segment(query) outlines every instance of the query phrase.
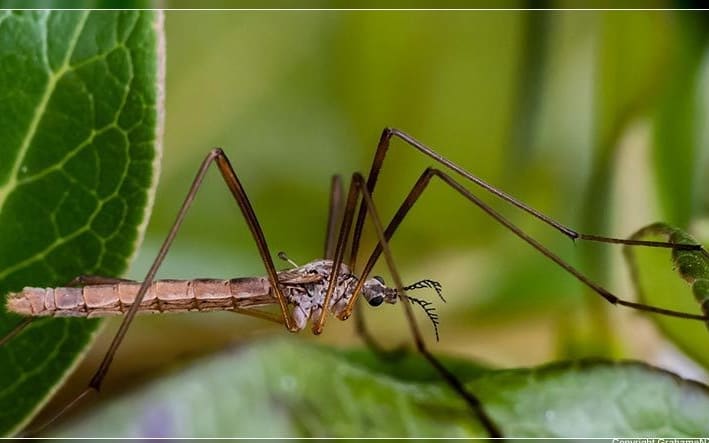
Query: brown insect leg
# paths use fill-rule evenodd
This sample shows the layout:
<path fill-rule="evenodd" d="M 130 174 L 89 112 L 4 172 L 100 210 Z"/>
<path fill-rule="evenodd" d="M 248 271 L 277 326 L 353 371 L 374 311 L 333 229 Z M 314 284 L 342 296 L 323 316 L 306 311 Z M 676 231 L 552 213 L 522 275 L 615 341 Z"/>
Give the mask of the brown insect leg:
<path fill-rule="evenodd" d="M 357 183 L 352 181 L 349 188 L 348 195 L 345 206 L 345 210 L 340 228 L 333 258 L 333 262 L 332 269 L 328 283 L 328 287 L 323 302 L 323 313 L 318 320 L 313 323 L 312 328 L 313 333 L 317 335 L 322 332 L 327 316 L 328 309 L 327 308 L 334 292 L 337 277 L 339 273 L 343 260 L 348 237 L 350 232 L 354 216 L 354 212 L 358 197 L 358 190 Z"/>
<path fill-rule="evenodd" d="M 406 297 L 404 286 L 394 260 L 380 219 L 371 197 L 365 186 L 364 178 L 356 172 L 353 176 L 353 184 L 358 184 L 358 188 L 361 192 L 377 235 L 379 247 L 383 250 L 388 268 L 398 290 L 399 297 L 409 324 L 417 349 L 439 373 L 444 380 L 465 400 L 477 418 L 491 437 L 498 438 L 502 437 L 501 431 L 489 416 L 476 396 L 466 390 L 462 382 L 441 363 L 428 349 L 416 322 L 410 303 Z M 366 277 L 361 277 L 361 282 Z"/>
<path fill-rule="evenodd" d="M 288 313 L 287 302 L 282 291 L 266 240 L 247 196 L 234 170 L 222 149 L 216 148 L 209 152 L 201 164 L 169 232 L 145 277 L 131 307 L 125 315 L 113 340 L 102 361 L 86 389 L 47 422 L 33 432 L 39 432 L 62 415 L 92 391 L 98 392 L 111 364 L 116 352 L 124 337 L 128 328 L 133 320 L 148 288 L 152 283 L 156 274 L 166 255 L 203 180 L 210 165 L 215 162 L 227 186 L 236 200 L 252 234 L 257 246 L 282 313 L 285 326 L 291 331 L 295 331 L 295 325 Z"/>
<path fill-rule="evenodd" d="M 283 325 L 284 321 L 282 317 L 277 316 L 272 313 L 255 309 L 240 309 L 236 308 L 229 312 L 237 313 L 273 322 Z"/>
<path fill-rule="evenodd" d="M 405 216 L 430 182 L 432 177 L 437 177 L 477 206 L 498 222 L 534 248 L 612 304 L 616 304 L 647 312 L 651 312 L 668 316 L 697 320 L 706 321 L 707 317 L 700 315 L 676 311 L 628 301 L 621 299 L 587 277 L 582 273 L 562 259 L 485 203 L 450 176 L 440 170 L 428 167 L 422 174 L 394 216 L 384 232 L 384 237 L 388 242 Z M 366 278 L 371 271 L 383 250 L 381 244 L 378 244 L 360 275 L 360 280 L 354 290 L 355 294 L 340 317 L 344 320 L 350 314 L 356 298 Z"/>
<path fill-rule="evenodd" d="M 590 241 L 641 246 L 673 248 L 687 250 L 698 250 L 703 249 L 701 245 L 627 239 L 608 237 L 597 235 L 580 233 L 551 218 L 482 180 L 401 130 L 386 127 L 382 132 L 367 180 L 367 189 L 372 195 L 392 137 L 399 138 L 407 144 L 438 163 L 452 170 L 465 179 L 484 189 L 488 192 L 526 212 L 534 217 L 556 229 L 572 240 L 580 239 Z M 352 246 L 353 252 L 358 250 L 365 215 L 367 210 L 363 201 L 360 205 L 355 225 Z M 349 263 L 353 266 L 356 258 L 354 252 Z"/>
<path fill-rule="evenodd" d="M 392 354 L 383 348 L 369 331 L 364 319 L 364 312 L 361 308 L 354 316 L 355 324 L 355 331 L 369 349 L 370 349 L 375 353 L 383 357 L 390 357 Z M 361 305 L 363 304 L 360 300 L 358 303 Z M 399 354 L 395 350 L 394 354 Z"/>
<path fill-rule="evenodd" d="M 333 175 L 331 183 L 329 205 L 328 218 L 324 254 L 323 258 L 328 259 L 332 259 L 335 254 L 335 243 L 337 231 L 337 227 L 340 225 L 343 214 L 343 187 L 341 177 L 338 175 Z"/>
<path fill-rule="evenodd" d="M 380 171 L 389 146 L 392 135 L 391 129 L 385 128 L 382 133 L 375 153 L 366 184 L 366 189 L 371 197 L 373 195 Z M 351 248 L 351 253 L 349 262 L 350 268 L 354 271 L 355 269 L 357 254 L 359 250 L 360 241 L 367 210 L 366 202 L 363 200 L 360 204 L 355 224 L 353 238 Z"/>
<path fill-rule="evenodd" d="M 22 319 L 22 321 L 12 328 L 13 329 L 0 339 L 0 348 L 21 332 L 33 322 L 35 318 L 29 317 Z"/>
<path fill-rule="evenodd" d="M 67 285 L 71 287 L 79 286 L 94 285 L 112 284 L 125 283 L 132 283 L 136 282 L 133 280 L 111 277 L 98 276 L 94 275 L 80 275 L 71 280 Z"/>
<path fill-rule="evenodd" d="M 258 248 L 261 257 L 267 272 L 270 284 L 275 293 L 283 317 L 284 323 L 287 329 L 292 332 L 296 332 L 297 328 L 289 314 L 287 305 L 287 301 L 283 293 L 271 255 L 268 245 L 252 206 L 228 158 L 221 149 L 217 148 L 212 151 L 205 161 L 208 165 L 208 159 L 213 155 L 222 176 L 237 202 L 247 223 Z"/>
<path fill-rule="evenodd" d="M 341 176 L 333 175 L 331 183 L 329 205 L 327 228 L 324 255 L 324 259 L 333 259 L 335 255 L 337 229 L 342 221 L 344 207 L 343 192 L 344 194 Z M 369 332 L 364 321 L 363 315 L 355 315 L 355 326 L 356 332 L 362 339 L 365 344 L 376 353 L 384 355 L 385 351 L 383 349 Z"/>

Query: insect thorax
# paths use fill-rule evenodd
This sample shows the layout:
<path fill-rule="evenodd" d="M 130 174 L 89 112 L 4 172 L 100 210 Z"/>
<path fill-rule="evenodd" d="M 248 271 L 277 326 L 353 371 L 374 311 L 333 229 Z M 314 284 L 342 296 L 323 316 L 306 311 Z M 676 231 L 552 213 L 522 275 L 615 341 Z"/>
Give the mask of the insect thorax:
<path fill-rule="evenodd" d="M 331 260 L 317 260 L 296 268 L 283 272 L 279 276 L 285 296 L 293 306 L 292 315 L 298 329 L 304 329 L 309 319 L 317 322 L 321 315 L 324 301 L 328 286 L 333 264 Z M 351 273 L 348 266 L 341 264 L 336 284 L 328 308 L 330 312 L 336 315 L 344 310 L 351 297 L 359 278 Z"/>

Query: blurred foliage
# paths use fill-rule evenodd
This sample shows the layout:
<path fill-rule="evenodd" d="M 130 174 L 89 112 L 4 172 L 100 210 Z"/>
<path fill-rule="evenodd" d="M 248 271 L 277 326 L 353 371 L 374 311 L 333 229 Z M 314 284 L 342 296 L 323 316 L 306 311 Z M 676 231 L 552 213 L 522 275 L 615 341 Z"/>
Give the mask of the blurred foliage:
<path fill-rule="evenodd" d="M 709 132 L 706 127 L 706 22 L 704 17 L 675 11 L 614 12 L 532 11 L 388 11 L 172 12 L 166 16 L 167 40 L 166 130 L 163 172 L 145 245 L 129 276 L 140 279 L 145 274 L 180 205 L 200 161 L 212 146 L 222 146 L 230 157 L 250 197 L 273 252 L 284 250 L 299 264 L 322 254 L 330 175 L 367 172 L 382 127 L 399 127 L 475 174 L 561 222 L 589 233 L 624 237 L 652 220 L 669 220 L 683 228 L 708 213 L 707 178 Z M 563 356 L 620 353 L 632 356 L 655 349 L 658 336 L 623 332 L 624 324 L 637 315 L 612 316 L 599 296 L 586 293 L 575 280 L 440 183 L 432 184 L 392 240 L 393 250 L 406 282 L 431 277 L 443 282 L 448 304 L 441 306 L 442 341 L 434 350 L 476 355 L 498 366 L 532 364 Z M 223 277 L 264 274 L 263 267 L 236 205 L 216 173 L 210 173 L 162 269 L 160 277 Z M 112 379 L 120 380 L 179 358 L 221 347 L 232 340 L 281 329 L 229 314 L 139 319 L 119 355 Z M 618 279 L 627 275 L 615 246 L 574 243 L 530 217 L 478 191 L 492 205 L 560 255 L 624 298 L 632 297 Z M 420 173 L 430 162 L 399 141 L 393 142 L 374 197 L 385 219 L 391 216 Z M 379 313 L 364 307 L 369 326 L 387 344 L 396 345 L 409 340 L 400 311 L 389 309 Z M 321 340 L 355 344 L 351 328 L 332 319 Z M 368 229 L 360 263 L 375 244 Z"/>
<path fill-rule="evenodd" d="M 646 304 L 657 306 L 671 306 L 683 312 L 695 312 L 697 306 L 702 307 L 702 312 L 706 315 L 709 307 L 709 254 L 706 250 L 694 251 L 680 250 L 670 251 L 666 249 L 648 248 L 643 249 L 624 247 L 624 255 L 630 270 L 639 301 Z M 709 368 L 709 355 L 706 351 L 708 322 L 691 321 L 665 316 L 652 316 L 654 320 L 668 338 L 694 360 L 705 368 Z M 696 240 L 685 232 L 663 223 L 657 223 L 641 228 L 631 238 L 644 240 L 667 241 L 686 244 L 697 244 Z"/>
<path fill-rule="evenodd" d="M 298 12 L 204 12 L 168 14 L 167 123 L 164 169 L 145 251 L 131 275 L 139 279 L 168 228 L 199 162 L 212 145 L 224 146 L 241 176 L 273 250 L 285 250 L 299 263 L 321 255 L 330 174 L 367 170 L 382 127 L 399 127 L 470 171 L 565 224 L 592 233 L 621 236 L 654 219 L 670 219 L 683 226 L 708 210 L 704 190 L 707 150 L 701 118 L 686 122 L 687 112 L 703 116 L 704 30 L 696 16 L 677 12 Z M 507 327 L 554 311 L 571 309 L 583 313 L 580 285 L 440 183 L 434 183 L 411 212 L 392 242 L 406 280 L 431 277 L 441 280 L 450 302 L 443 310 L 443 336 L 470 323 Z M 264 272 L 249 234 L 221 180 L 213 173 L 197 200 L 161 274 L 178 277 L 260 274 Z M 483 195 L 488 201 L 550 247 L 614 290 L 616 277 L 626 274 L 609 256 L 620 252 L 610 245 L 574 244 L 540 223 Z M 398 140 L 392 144 L 375 196 L 385 219 L 392 214 L 428 161 Z M 601 337 L 597 351 L 614 338 L 604 301 L 592 293 L 590 317 L 570 328 L 588 328 L 588 335 Z M 361 253 L 363 258 L 374 245 L 371 229 Z M 406 338 L 405 332 L 388 332 L 393 344 Z M 623 165 L 620 159 L 635 155 Z"/>
<path fill-rule="evenodd" d="M 581 0 L 549 2 L 548 0 L 478 0 L 472 4 L 469 0 L 410 0 L 404 4 L 399 0 L 361 0 L 354 2 L 347 0 L 301 0 L 296 4 L 291 0 L 202 0 L 198 5 L 189 0 L 138 0 L 144 8 L 193 9 L 197 7 L 211 9 L 245 8 L 256 9 L 294 8 L 363 9 L 390 9 L 415 8 L 462 9 L 470 8 L 481 9 L 485 8 L 494 9 L 523 8 L 537 9 L 546 8 L 568 8 L 572 9 L 597 8 L 660 9 L 669 7 L 682 8 L 701 8 L 701 4 L 695 0 Z M 74 9 L 91 8 L 120 9 L 128 7 L 120 0 L 2 0 L 6 8 L 65 8 Z"/>
<path fill-rule="evenodd" d="M 23 8 L 35 8 L 39 9 L 43 8 L 88 9 L 113 9 L 146 8 L 157 7 L 157 2 L 149 0 L 132 0 L 128 1 L 122 0 L 0 0 L 0 7 L 8 9 Z"/>
<path fill-rule="evenodd" d="M 255 343 L 247 348 L 206 359 L 176 374 L 169 374 L 138 391 L 93 412 L 84 419 L 60 428 L 51 435 L 67 438 L 154 437 L 339 437 L 486 437 L 485 432 L 472 420 L 467 405 L 442 382 L 430 365 L 419 355 L 407 358 L 404 365 L 372 358 L 371 354 L 333 352 L 331 348 L 308 346 L 292 338 Z M 466 387 L 477 393 L 505 435 L 517 437 L 606 437 L 610 435 L 650 435 L 660 437 L 696 437 L 709 433 L 709 390 L 703 385 L 636 362 L 581 361 L 552 364 L 536 368 L 484 372 L 467 362 L 446 359 L 445 364 L 457 369 Z M 402 367 L 417 373 L 413 378 L 402 371 Z"/>

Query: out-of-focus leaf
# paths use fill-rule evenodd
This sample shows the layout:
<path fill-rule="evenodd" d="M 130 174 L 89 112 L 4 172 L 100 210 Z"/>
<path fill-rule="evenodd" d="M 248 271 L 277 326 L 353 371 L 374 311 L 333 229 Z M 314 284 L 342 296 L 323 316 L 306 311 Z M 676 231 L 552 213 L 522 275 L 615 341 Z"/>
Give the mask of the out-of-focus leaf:
<path fill-rule="evenodd" d="M 21 317 L 5 312 L 5 296 L 26 286 L 61 286 L 80 274 L 122 275 L 141 241 L 156 182 L 162 110 L 159 43 L 162 31 L 161 15 L 150 12 L 4 12 L 0 13 L 0 83 L 2 87 L 0 106 L 0 271 L 0 338 L 21 323 Z M 45 319 L 36 321 L 0 349 L 0 434 L 11 434 L 26 424 L 56 389 L 90 343 L 99 323 L 85 320 Z"/>
<path fill-rule="evenodd" d="M 625 246 L 624 251 L 639 299 L 642 303 L 689 313 L 701 314 L 700 305 L 706 312 L 709 305 L 709 256 L 705 250 L 697 251 L 689 251 L 633 247 Z M 709 359 L 707 325 L 695 320 L 681 319 L 658 315 L 652 315 L 653 319 L 667 336 L 688 355 L 709 369 Z M 681 230 L 662 223 L 657 223 L 640 229 L 631 238 L 636 239 L 698 244 L 691 236 Z"/>
<path fill-rule="evenodd" d="M 0 0 L 0 8 L 6 9 L 17 8 L 24 8 L 41 9 L 45 8 L 66 9 L 106 9 L 147 8 L 154 8 L 158 7 L 158 2 L 154 0 Z"/>
<path fill-rule="evenodd" d="M 430 376 L 411 377 L 397 374 L 395 361 L 390 368 L 361 354 L 344 353 L 291 340 L 280 340 L 253 345 L 239 351 L 208 359 L 183 371 L 166 376 L 93 412 L 82 420 L 59 429 L 55 435 L 70 437 L 90 436 L 153 437 L 199 436 L 286 437 L 473 437 L 485 436 L 466 405 L 447 385 Z M 605 437 L 631 435 L 697 437 L 709 433 L 709 390 L 705 386 L 639 363 L 565 362 L 536 368 L 493 371 L 470 366 L 465 386 L 479 396 L 484 406 L 508 437 Z M 406 367 L 428 366 L 422 357 L 408 357 Z M 461 371 L 465 364 L 458 361 L 456 370 Z M 432 369 L 420 368 L 419 375 Z"/>
<path fill-rule="evenodd" d="M 548 43 L 551 19 L 551 12 L 541 10 L 539 11 L 530 11 L 523 16 L 521 40 L 523 45 L 520 55 L 520 67 L 517 78 L 516 99 L 517 105 L 511 109 L 512 118 L 509 147 L 507 148 L 509 167 L 504 170 L 508 174 L 514 174 L 526 164 L 531 159 L 531 149 L 538 129 L 539 111 L 543 91 L 542 87 L 548 55 Z M 526 7 L 531 8 L 545 9 L 550 7 L 550 2 L 543 0 L 526 2 Z"/>
<path fill-rule="evenodd" d="M 667 64 L 668 78 L 662 91 L 654 117 L 653 172 L 656 178 L 659 201 L 663 210 L 662 219 L 676 226 L 688 226 L 691 218 L 700 206 L 702 195 L 707 190 L 696 183 L 703 183 L 702 176 L 706 176 L 705 166 L 698 160 L 707 156 L 701 152 L 709 148 L 701 144 L 699 127 L 706 116 L 702 114 L 699 100 L 701 87 L 705 80 L 701 72 L 709 36 L 709 29 L 705 16 L 686 12 L 678 12 L 673 18 L 677 29 L 671 62 Z"/>
<path fill-rule="evenodd" d="M 610 196 L 610 177 L 613 172 L 612 164 L 619 139 L 629 122 L 653 103 L 653 92 L 662 79 L 662 69 L 668 58 L 666 35 L 672 31 L 663 15 L 646 13 L 626 14 L 608 11 L 599 16 L 599 37 L 597 86 L 595 98 L 594 168 L 587 192 L 587 209 L 583 215 L 583 222 L 591 231 L 604 232 L 607 225 L 608 214 L 605 210 Z M 636 39 L 637 35 L 643 35 L 643 40 Z"/>
<path fill-rule="evenodd" d="M 613 194 L 612 180 L 619 141 L 630 122 L 653 105 L 655 88 L 661 83 L 664 65 L 668 57 L 667 35 L 673 30 L 661 14 L 642 13 L 626 14 L 613 11 L 607 11 L 599 14 L 597 76 L 595 89 L 592 167 L 586 188 L 583 207 L 577 227 L 584 232 L 603 234 L 609 233 L 610 198 Z M 589 342 L 588 347 L 607 355 L 613 353 L 608 344 L 614 342 L 606 313 L 607 305 L 601 298 L 587 290 L 588 298 L 588 317 L 573 319 L 566 327 L 573 332 L 575 323 L 590 332 L 570 335 L 570 341 Z M 583 269 L 596 280 L 605 281 L 608 276 L 608 249 L 590 246 L 582 253 Z M 572 343 L 568 348 L 579 347 Z"/>

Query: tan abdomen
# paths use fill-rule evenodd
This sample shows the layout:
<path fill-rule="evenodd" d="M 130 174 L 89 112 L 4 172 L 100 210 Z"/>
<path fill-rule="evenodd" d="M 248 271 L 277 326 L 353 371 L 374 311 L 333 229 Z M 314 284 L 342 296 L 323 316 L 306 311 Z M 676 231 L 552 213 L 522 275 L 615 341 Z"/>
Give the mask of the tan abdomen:
<path fill-rule="evenodd" d="M 270 292 L 270 284 L 266 278 L 242 278 L 229 280 L 202 279 L 194 280 L 157 280 L 149 287 L 140 305 L 138 313 L 148 313 L 231 310 L 268 305 L 276 302 Z M 139 282 L 122 282 L 117 284 L 101 285 L 90 285 L 82 287 L 38 288 L 26 287 L 21 292 L 10 294 L 7 301 L 8 311 L 28 316 L 97 317 L 123 314 L 132 306 L 140 286 Z"/>

